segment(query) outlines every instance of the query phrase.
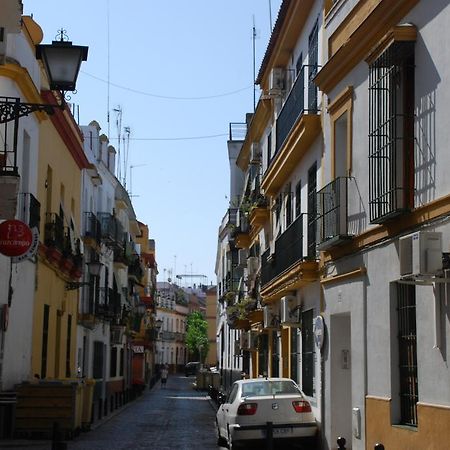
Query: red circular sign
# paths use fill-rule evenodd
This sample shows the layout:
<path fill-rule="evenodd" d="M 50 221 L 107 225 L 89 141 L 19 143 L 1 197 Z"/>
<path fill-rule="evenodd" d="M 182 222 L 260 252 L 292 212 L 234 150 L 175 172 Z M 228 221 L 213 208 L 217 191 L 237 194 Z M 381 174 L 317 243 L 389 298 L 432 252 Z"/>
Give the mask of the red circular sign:
<path fill-rule="evenodd" d="M 14 257 L 20 256 L 26 253 L 32 244 L 32 231 L 26 224 L 18 220 L 8 220 L 0 223 L 0 253 L 7 256 Z"/>

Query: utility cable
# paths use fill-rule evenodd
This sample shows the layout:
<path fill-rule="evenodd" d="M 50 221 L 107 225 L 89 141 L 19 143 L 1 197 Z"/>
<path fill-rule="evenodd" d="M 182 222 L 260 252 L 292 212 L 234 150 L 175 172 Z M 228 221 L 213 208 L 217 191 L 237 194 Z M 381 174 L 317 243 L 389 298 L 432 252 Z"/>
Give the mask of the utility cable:
<path fill-rule="evenodd" d="M 204 100 L 211 99 L 233 95 L 238 93 L 249 89 L 253 87 L 252 85 L 233 91 L 228 92 L 214 95 L 207 96 L 189 97 L 167 96 L 151 93 L 135 89 L 125 86 L 110 82 L 101 78 L 81 70 L 80 72 L 92 78 L 117 88 L 138 94 L 156 98 L 172 100 Z"/>

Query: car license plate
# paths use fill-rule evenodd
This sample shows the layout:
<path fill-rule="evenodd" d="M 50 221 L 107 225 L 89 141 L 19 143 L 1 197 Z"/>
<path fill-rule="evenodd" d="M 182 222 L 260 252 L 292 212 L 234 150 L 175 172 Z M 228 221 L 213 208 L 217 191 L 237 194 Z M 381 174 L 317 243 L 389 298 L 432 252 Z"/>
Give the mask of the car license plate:
<path fill-rule="evenodd" d="M 287 434 L 292 432 L 292 429 L 290 428 L 275 428 L 274 427 L 273 432 L 274 435 L 279 434 Z"/>

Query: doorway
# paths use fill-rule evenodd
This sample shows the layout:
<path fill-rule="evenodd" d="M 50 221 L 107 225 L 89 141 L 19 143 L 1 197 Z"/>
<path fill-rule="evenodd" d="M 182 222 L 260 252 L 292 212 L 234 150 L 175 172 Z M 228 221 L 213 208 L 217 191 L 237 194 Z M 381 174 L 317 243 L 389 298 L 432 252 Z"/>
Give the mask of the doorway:
<path fill-rule="evenodd" d="M 352 384 L 351 367 L 351 318 L 350 314 L 332 315 L 330 319 L 330 363 L 331 369 L 330 374 L 331 410 L 331 441 L 336 443 L 336 439 L 340 436 L 344 437 L 347 442 L 347 449 L 351 449 L 352 435 L 352 392 L 351 388 Z"/>

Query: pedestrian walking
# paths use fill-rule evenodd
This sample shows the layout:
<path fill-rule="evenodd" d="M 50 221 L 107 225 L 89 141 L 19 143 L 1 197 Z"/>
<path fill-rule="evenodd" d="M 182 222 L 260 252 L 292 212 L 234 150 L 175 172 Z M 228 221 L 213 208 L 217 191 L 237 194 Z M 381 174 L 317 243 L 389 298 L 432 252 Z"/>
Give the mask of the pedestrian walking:
<path fill-rule="evenodd" d="M 168 369 L 167 365 L 164 365 L 161 371 L 161 388 L 165 388 L 167 382 L 168 374 Z"/>

